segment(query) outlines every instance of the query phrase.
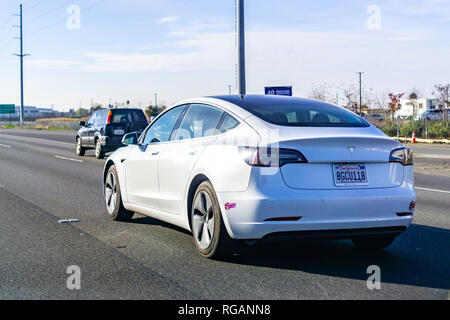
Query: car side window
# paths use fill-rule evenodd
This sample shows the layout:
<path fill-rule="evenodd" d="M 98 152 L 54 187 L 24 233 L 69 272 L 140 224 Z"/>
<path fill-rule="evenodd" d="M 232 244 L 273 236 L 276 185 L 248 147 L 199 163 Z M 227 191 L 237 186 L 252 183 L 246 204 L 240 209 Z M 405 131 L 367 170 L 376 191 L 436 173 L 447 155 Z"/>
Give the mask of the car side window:
<path fill-rule="evenodd" d="M 217 134 L 217 126 L 224 112 L 219 109 L 209 106 L 201 104 L 192 104 L 189 108 L 180 125 L 173 139 L 174 140 L 182 140 L 205 137 L 211 136 Z"/>
<path fill-rule="evenodd" d="M 230 115 L 226 113 L 223 117 L 222 122 L 220 125 L 219 129 L 220 133 L 224 133 L 228 131 L 233 129 L 239 125 L 239 122 L 234 118 Z"/>
<path fill-rule="evenodd" d="M 94 120 L 95 120 L 96 113 L 94 112 L 90 117 L 86 124 L 86 126 L 92 126 L 94 124 Z"/>
<path fill-rule="evenodd" d="M 144 139 L 143 144 L 149 144 L 154 143 L 165 142 L 169 141 L 173 130 L 179 118 L 183 112 L 186 106 L 181 106 L 170 110 L 164 114 L 158 119 L 154 122 L 148 130 Z"/>

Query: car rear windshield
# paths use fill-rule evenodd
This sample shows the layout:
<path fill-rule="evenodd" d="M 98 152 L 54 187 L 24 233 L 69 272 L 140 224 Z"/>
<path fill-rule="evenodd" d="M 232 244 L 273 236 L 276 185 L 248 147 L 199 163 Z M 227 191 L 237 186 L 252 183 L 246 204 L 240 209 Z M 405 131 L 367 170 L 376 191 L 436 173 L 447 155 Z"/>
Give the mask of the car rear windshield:
<path fill-rule="evenodd" d="M 111 124 L 129 124 L 133 123 L 137 121 L 142 121 L 146 122 L 147 121 L 145 116 L 142 110 L 128 110 L 124 109 L 126 110 L 112 110 Z"/>
<path fill-rule="evenodd" d="M 281 126 L 304 127 L 368 127 L 371 125 L 362 118 L 351 112 L 343 108 L 324 103 L 314 105 L 302 104 L 291 104 L 265 105 L 256 105 L 248 106 L 246 109 L 258 117 L 270 123 Z"/>

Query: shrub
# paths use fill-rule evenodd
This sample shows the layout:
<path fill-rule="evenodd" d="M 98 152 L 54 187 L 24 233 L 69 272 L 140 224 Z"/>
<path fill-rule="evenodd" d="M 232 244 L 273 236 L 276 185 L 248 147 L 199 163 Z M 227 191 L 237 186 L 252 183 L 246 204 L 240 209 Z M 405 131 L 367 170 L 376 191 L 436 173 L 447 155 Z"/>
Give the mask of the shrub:
<path fill-rule="evenodd" d="M 450 128 L 449 124 L 444 125 L 442 122 L 437 122 L 430 124 L 428 127 L 428 134 L 430 138 L 446 138 L 450 137 Z"/>

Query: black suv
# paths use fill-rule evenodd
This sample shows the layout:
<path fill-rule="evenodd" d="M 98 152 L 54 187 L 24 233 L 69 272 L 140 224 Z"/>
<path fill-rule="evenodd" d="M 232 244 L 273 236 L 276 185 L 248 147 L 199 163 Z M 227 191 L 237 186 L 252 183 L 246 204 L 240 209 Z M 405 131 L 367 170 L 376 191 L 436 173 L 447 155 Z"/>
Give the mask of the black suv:
<path fill-rule="evenodd" d="M 148 124 L 147 118 L 141 109 L 101 109 L 96 111 L 92 114 L 87 122 L 81 121 L 80 124 L 82 126 L 77 133 L 76 140 L 77 145 L 76 150 L 77 155 L 84 156 L 86 150 L 91 149 L 95 149 L 95 154 L 98 159 L 104 159 L 105 153 L 114 151 L 122 146 L 122 139 L 125 134 L 133 132 L 137 132 L 138 136 L 144 131 Z"/>

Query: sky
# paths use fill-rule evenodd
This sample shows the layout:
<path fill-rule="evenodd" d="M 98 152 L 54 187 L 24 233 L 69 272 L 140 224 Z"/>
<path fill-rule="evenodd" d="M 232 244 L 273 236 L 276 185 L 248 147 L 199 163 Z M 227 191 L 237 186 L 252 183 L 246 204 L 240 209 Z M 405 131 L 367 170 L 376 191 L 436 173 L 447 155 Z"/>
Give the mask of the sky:
<path fill-rule="evenodd" d="M 25 60 L 24 77 L 25 105 L 54 108 L 58 110 L 90 106 L 91 102 L 104 104 L 130 102 L 132 106 L 141 107 L 153 104 L 157 92 L 159 105 L 169 105 L 185 98 L 228 93 L 228 85 L 232 86 L 232 93 L 237 93 L 236 69 L 237 57 L 235 21 L 236 17 L 235 0 L 166 0 L 162 1 L 144 0 L 0 0 L 0 104 L 20 104 L 20 66 L 18 57 L 19 41 L 11 38 L 18 36 L 18 16 L 19 3 L 23 3 L 24 41 Z M 308 97 L 314 87 L 326 83 L 333 94 L 343 92 L 339 89 L 358 85 L 357 71 L 363 72 L 363 89 L 379 94 L 407 92 L 416 87 L 423 97 L 430 97 L 434 84 L 450 82 L 450 0 L 315 0 L 245 0 L 246 27 L 247 93 L 263 94 L 265 86 L 293 86 L 294 96 Z"/>

